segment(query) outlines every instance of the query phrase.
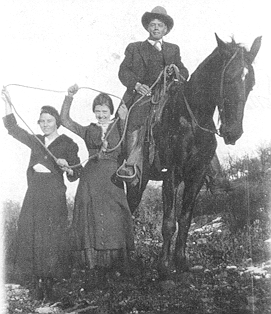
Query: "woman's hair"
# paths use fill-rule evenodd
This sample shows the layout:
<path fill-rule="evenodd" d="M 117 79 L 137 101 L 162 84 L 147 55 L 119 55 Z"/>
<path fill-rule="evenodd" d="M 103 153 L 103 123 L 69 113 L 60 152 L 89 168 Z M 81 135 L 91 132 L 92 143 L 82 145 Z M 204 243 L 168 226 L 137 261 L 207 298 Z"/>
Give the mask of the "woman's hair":
<path fill-rule="evenodd" d="M 95 111 L 95 107 L 98 105 L 106 105 L 110 110 L 110 114 L 112 115 L 114 111 L 113 101 L 109 95 L 104 93 L 100 93 L 99 95 L 95 97 L 93 103 L 92 108 L 93 112 Z"/>
<path fill-rule="evenodd" d="M 50 106 L 43 106 L 41 109 L 40 115 L 44 113 L 47 113 L 54 117 L 56 119 L 56 123 L 58 129 L 61 124 L 61 121 L 60 116 L 58 112 L 54 107 Z M 38 124 L 40 121 L 41 120 L 38 120 Z"/>

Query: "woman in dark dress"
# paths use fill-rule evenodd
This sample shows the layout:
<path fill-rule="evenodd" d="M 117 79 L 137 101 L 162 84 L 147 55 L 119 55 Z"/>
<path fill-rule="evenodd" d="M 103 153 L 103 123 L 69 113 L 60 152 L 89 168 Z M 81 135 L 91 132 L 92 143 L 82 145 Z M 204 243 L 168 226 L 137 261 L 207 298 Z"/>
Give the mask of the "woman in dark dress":
<path fill-rule="evenodd" d="M 98 280 L 102 283 L 105 279 L 105 275 L 108 270 L 117 267 L 126 267 L 129 253 L 134 247 L 133 228 L 131 215 L 123 188 L 118 187 L 111 182 L 111 177 L 115 172 L 119 164 L 118 162 L 121 152 L 121 147 L 118 148 L 109 153 L 103 154 L 96 158 L 90 158 L 83 170 L 80 179 L 75 199 L 75 203 L 72 226 L 75 234 L 76 244 L 75 250 L 77 250 L 79 257 L 90 270 L 96 268 L 98 275 Z M 68 89 L 68 94 L 65 98 L 60 115 L 62 124 L 67 128 L 82 138 L 85 142 L 90 157 L 98 153 L 104 143 L 109 148 L 114 148 L 118 143 L 121 136 L 120 132 L 121 126 L 125 119 L 127 113 L 127 109 L 125 105 L 120 106 L 118 112 L 120 119 L 120 125 L 113 126 L 111 116 L 114 110 L 112 100 L 107 94 L 99 94 L 94 100 L 92 109 L 98 121 L 87 126 L 83 126 L 72 120 L 69 114 L 73 96 L 78 90 L 78 86 L 74 85 Z M 103 142 L 106 135 L 106 143 Z"/>
<path fill-rule="evenodd" d="M 2 97 L 6 105 L 6 114 L 3 120 L 8 133 L 31 149 L 31 155 L 29 165 L 27 171 L 27 178 L 28 188 L 22 206 L 18 222 L 18 227 L 15 244 L 14 272 L 18 280 L 25 282 L 34 277 L 36 284 L 37 299 L 52 298 L 53 280 L 60 279 L 69 275 L 69 266 L 68 262 L 69 250 L 67 238 L 67 222 L 68 224 L 66 197 L 66 187 L 64 183 L 63 174 L 65 171 L 69 181 L 75 181 L 79 176 L 82 167 L 69 168 L 69 166 L 81 163 L 78 154 L 78 145 L 70 138 L 65 135 L 60 135 L 57 130 L 60 125 L 60 117 L 56 109 L 50 106 L 46 106 L 42 107 L 38 123 L 44 135 L 34 135 L 19 127 L 12 112 L 12 104 L 8 92 L 4 89 L 2 92 Z M 53 156 L 46 150 L 48 149 L 53 155 Z"/>

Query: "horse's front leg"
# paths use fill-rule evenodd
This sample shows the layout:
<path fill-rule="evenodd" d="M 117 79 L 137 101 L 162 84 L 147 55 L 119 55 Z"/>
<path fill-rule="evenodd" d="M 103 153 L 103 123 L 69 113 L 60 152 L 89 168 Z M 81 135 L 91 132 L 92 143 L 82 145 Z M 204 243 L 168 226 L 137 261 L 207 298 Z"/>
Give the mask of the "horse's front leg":
<path fill-rule="evenodd" d="M 171 240 L 176 230 L 176 215 L 175 204 L 176 190 L 177 190 L 175 182 L 174 174 L 174 170 L 168 171 L 167 175 L 163 182 L 162 192 L 163 200 L 163 215 L 162 232 L 163 240 L 162 249 L 160 257 L 158 269 L 159 275 L 159 280 L 167 280 L 170 276 L 170 250 Z"/>
<path fill-rule="evenodd" d="M 191 225 L 191 222 L 196 199 L 199 192 L 204 182 L 204 170 L 202 172 L 195 174 L 189 176 L 184 182 L 184 189 L 181 209 L 178 213 L 177 217 L 178 227 L 178 231 L 175 248 L 174 259 L 177 271 L 177 272 L 181 272 L 188 271 L 189 269 L 185 254 L 186 248 L 189 229 Z"/>

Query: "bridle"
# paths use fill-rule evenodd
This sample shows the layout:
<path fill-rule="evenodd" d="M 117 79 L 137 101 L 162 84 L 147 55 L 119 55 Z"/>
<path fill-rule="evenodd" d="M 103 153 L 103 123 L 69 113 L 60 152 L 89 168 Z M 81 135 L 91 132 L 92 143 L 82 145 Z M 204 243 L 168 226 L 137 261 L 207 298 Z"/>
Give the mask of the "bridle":
<path fill-rule="evenodd" d="M 240 48 L 237 48 L 234 53 L 226 64 L 224 63 L 223 70 L 222 68 L 220 83 L 220 94 L 219 92 L 220 100 L 218 106 L 219 117 L 221 121 L 222 125 L 225 121 L 225 103 L 226 97 L 225 99 L 224 95 L 225 75 L 226 71 L 229 66 L 233 61 L 237 55 Z M 191 118 L 192 124 L 193 129 L 195 130 L 195 126 L 206 132 L 213 133 L 211 134 L 216 134 L 221 137 L 222 137 L 221 133 L 220 133 L 219 129 L 212 130 L 204 127 L 200 126 L 183 92 L 182 93 L 186 107 Z M 242 51 L 242 57 L 243 55 L 243 49 Z"/>
<path fill-rule="evenodd" d="M 107 148 L 107 139 L 109 135 L 112 130 L 116 125 L 119 119 L 119 116 L 115 119 L 110 129 L 107 133 L 102 146 L 99 152 L 88 158 L 86 161 L 90 159 L 96 158 L 100 156 L 100 154 L 109 153 L 117 149 L 121 144 L 124 140 L 128 122 L 128 118 L 132 108 L 137 104 L 141 106 L 150 101 L 150 96 L 144 101 L 140 103 L 141 100 L 148 95 L 143 95 L 129 108 L 127 116 L 125 120 L 124 129 L 123 133 L 119 142 L 115 147 L 111 148 Z M 224 106 L 225 102 L 224 91 L 225 73 L 227 69 L 232 62 L 235 58 L 239 50 L 238 47 L 230 59 L 224 66 L 221 74 L 220 89 L 220 98 L 221 100 L 218 105 L 219 114 L 222 124 L 225 120 L 225 113 Z M 162 76 L 164 77 L 163 82 L 163 87 L 162 98 L 171 85 L 170 83 L 167 87 L 167 73 L 173 70 L 176 78 L 172 82 L 177 81 L 181 82 L 185 79 L 180 76 L 179 70 L 177 66 L 172 64 L 165 67 L 160 73 L 156 80 L 150 88 L 152 90 L 157 84 L 160 80 Z M 186 107 L 191 118 L 193 130 L 196 126 L 204 131 L 222 136 L 217 129 L 213 130 L 203 127 L 199 125 L 195 116 L 182 90 L 182 94 Z M 56 162 L 57 159 L 34 133 L 27 124 L 18 113 L 13 105 L 11 105 L 20 119 L 24 122 L 31 132 L 37 139 Z M 46 89 L 38 88 L 17 84 L 9 84 L 4 87 L 13 86 L 19 86 L 28 88 L 32 88 L 42 90 L 62 93 L 63 91 L 50 90 Z M 103 92 L 89 87 L 81 87 L 81 89 L 90 89 L 99 92 Z M 75 168 L 83 164 L 85 161 L 75 165 L 69 167 L 71 168 Z M 158 103 L 158 101 L 154 101 L 154 97 L 152 97 L 152 104 Z M 106 93 L 109 95 L 120 98 L 112 94 Z M 243 49 L 242 51 L 242 60 L 243 58 Z M 123 103 L 122 99 L 119 100 Z"/>
<path fill-rule="evenodd" d="M 224 61 L 224 66 L 222 72 L 221 71 L 220 90 L 220 100 L 218 104 L 218 108 L 220 120 L 221 120 L 221 124 L 224 124 L 226 119 L 225 118 L 225 103 L 226 99 L 224 96 L 225 77 L 226 70 L 233 61 L 237 55 L 239 50 L 241 49 L 242 56 L 242 60 L 244 60 L 243 55 L 243 49 L 241 48 L 237 48 L 232 56 L 226 64 Z"/>

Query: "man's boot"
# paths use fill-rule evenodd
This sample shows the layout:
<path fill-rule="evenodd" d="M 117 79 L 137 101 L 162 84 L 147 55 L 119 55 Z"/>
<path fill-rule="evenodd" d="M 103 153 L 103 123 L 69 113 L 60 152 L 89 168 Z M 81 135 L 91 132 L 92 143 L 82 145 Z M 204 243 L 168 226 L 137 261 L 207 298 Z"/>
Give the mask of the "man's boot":
<path fill-rule="evenodd" d="M 128 160 L 124 160 L 123 164 L 119 167 L 116 173 L 117 177 L 123 181 L 128 182 L 135 186 L 139 182 L 140 182 L 142 171 L 143 158 L 142 153 L 142 148 L 144 139 L 143 135 L 144 129 L 142 126 L 141 128 L 136 130 L 132 132 L 127 131 L 127 150 Z"/>

